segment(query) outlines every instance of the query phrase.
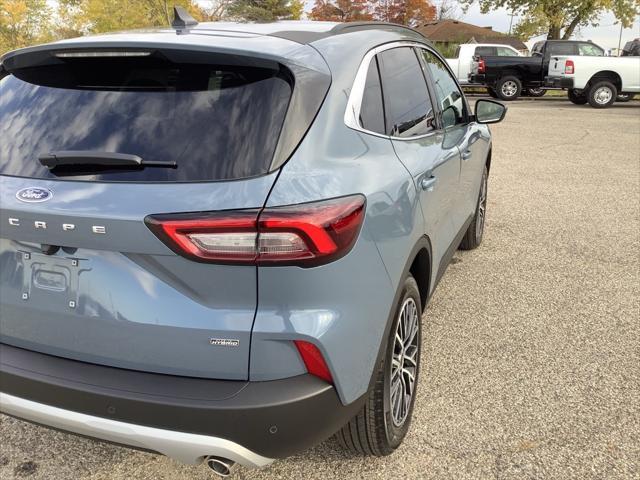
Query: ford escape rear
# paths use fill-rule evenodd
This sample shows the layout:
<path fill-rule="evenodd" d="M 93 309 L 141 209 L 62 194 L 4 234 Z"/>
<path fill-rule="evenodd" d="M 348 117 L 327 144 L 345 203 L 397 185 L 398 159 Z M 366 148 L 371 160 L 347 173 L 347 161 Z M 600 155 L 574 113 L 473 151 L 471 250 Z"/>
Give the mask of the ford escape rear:
<path fill-rule="evenodd" d="M 444 61 L 418 33 L 403 27 L 380 24 L 281 23 L 262 25 L 192 23 L 179 14 L 175 29 L 107 35 L 65 41 L 11 52 L 2 58 L 0 88 L 0 411 L 40 424 L 164 454 L 191 464 L 205 460 L 221 474 L 231 465 L 260 466 L 305 449 L 335 433 L 348 449 L 381 456 L 397 449 L 409 427 L 419 372 L 422 311 L 456 248 L 476 248 L 483 236 L 491 142 L 487 124 L 503 119 L 504 107 L 492 101 L 479 101 L 474 116 Z"/>

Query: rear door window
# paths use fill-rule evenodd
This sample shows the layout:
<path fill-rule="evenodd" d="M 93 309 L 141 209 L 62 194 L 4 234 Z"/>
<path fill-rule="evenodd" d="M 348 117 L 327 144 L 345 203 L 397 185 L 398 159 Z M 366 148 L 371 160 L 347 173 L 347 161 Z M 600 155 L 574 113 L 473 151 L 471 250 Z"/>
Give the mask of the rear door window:
<path fill-rule="evenodd" d="M 517 53 L 510 49 L 505 47 L 498 47 L 496 48 L 497 52 L 497 56 L 517 56 Z"/>
<path fill-rule="evenodd" d="M 383 51 L 378 55 L 384 100 L 386 119 L 386 130 L 389 135 L 406 138 L 425 134 L 435 129 L 433 109 L 422 68 L 412 47 L 401 47 Z"/>
<path fill-rule="evenodd" d="M 552 43 L 549 47 L 550 55 L 563 56 L 575 55 L 577 53 L 576 44 L 570 43 L 558 42 L 560 43 Z"/>
<path fill-rule="evenodd" d="M 385 134 L 385 125 L 384 110 L 382 96 L 382 92 L 378 67 L 377 60 L 374 56 L 370 63 L 365 84 L 360 113 L 360 121 L 363 128 L 369 131 L 382 134 Z"/>
<path fill-rule="evenodd" d="M 291 81 L 284 67 L 267 68 L 224 63 L 177 63 L 159 55 L 139 58 L 68 58 L 53 65 L 17 70 L 0 81 L 0 174 L 36 178 L 56 178 L 68 176 L 75 180 L 124 181 L 144 182 L 224 180 L 251 177 L 268 172 L 292 92 Z M 85 166 L 50 170 L 40 164 L 39 157 L 54 151 L 109 152 L 137 155 L 145 161 L 176 163 L 176 168 L 122 168 Z"/>
<path fill-rule="evenodd" d="M 579 54 L 582 56 L 604 56 L 604 51 L 599 47 L 593 44 L 589 43 L 580 43 L 578 46 Z"/>
<path fill-rule="evenodd" d="M 480 56 L 495 56 L 496 54 L 496 48 L 494 47 L 477 47 L 475 50 L 475 55 Z"/>

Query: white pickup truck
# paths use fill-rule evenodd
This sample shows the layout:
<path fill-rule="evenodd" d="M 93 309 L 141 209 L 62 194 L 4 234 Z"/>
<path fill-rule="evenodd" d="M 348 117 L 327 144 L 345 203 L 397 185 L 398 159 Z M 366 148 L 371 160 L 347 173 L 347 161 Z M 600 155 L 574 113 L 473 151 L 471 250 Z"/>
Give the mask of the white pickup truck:
<path fill-rule="evenodd" d="M 508 45 L 492 44 L 478 44 L 471 43 L 467 44 L 461 44 L 456 51 L 456 58 L 446 59 L 457 78 L 461 86 L 470 85 L 468 76 L 471 72 L 472 65 L 474 56 L 521 56 L 520 52 Z"/>
<path fill-rule="evenodd" d="M 640 92 L 640 57 L 601 57 L 579 56 L 555 56 L 550 59 L 548 75 L 545 79 L 545 86 L 568 89 L 569 100 L 575 104 L 582 105 L 588 103 L 595 108 L 606 108 L 612 105 L 616 100 L 620 101 L 629 99 L 634 94 Z"/>

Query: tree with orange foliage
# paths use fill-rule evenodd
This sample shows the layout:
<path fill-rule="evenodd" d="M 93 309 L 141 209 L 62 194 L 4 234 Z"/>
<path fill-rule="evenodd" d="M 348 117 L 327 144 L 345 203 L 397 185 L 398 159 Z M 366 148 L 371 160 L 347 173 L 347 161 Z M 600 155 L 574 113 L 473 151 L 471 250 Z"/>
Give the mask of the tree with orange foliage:
<path fill-rule="evenodd" d="M 313 20 L 334 21 L 341 22 L 375 20 L 412 26 L 416 26 L 436 19 L 437 9 L 430 0 L 315 0 L 314 6 L 308 17 Z"/>
<path fill-rule="evenodd" d="M 436 19 L 437 9 L 430 0 L 377 0 L 373 11 L 375 20 L 406 25 L 414 27 Z"/>
<path fill-rule="evenodd" d="M 316 0 L 313 8 L 309 14 L 309 18 L 313 20 L 343 22 L 372 20 L 373 16 L 369 11 L 369 2 L 366 0 Z"/>

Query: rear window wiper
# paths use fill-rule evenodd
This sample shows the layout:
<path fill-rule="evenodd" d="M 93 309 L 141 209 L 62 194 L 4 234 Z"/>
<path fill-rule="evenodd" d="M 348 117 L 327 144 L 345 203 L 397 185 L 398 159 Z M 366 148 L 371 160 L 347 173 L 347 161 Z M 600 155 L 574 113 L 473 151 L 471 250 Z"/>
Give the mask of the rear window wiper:
<path fill-rule="evenodd" d="M 39 162 L 51 170 L 57 167 L 88 166 L 94 166 L 112 168 L 143 168 L 147 167 L 176 168 L 178 163 L 169 161 L 145 161 L 139 156 L 130 154 L 107 152 L 85 151 L 56 151 L 40 155 Z"/>

